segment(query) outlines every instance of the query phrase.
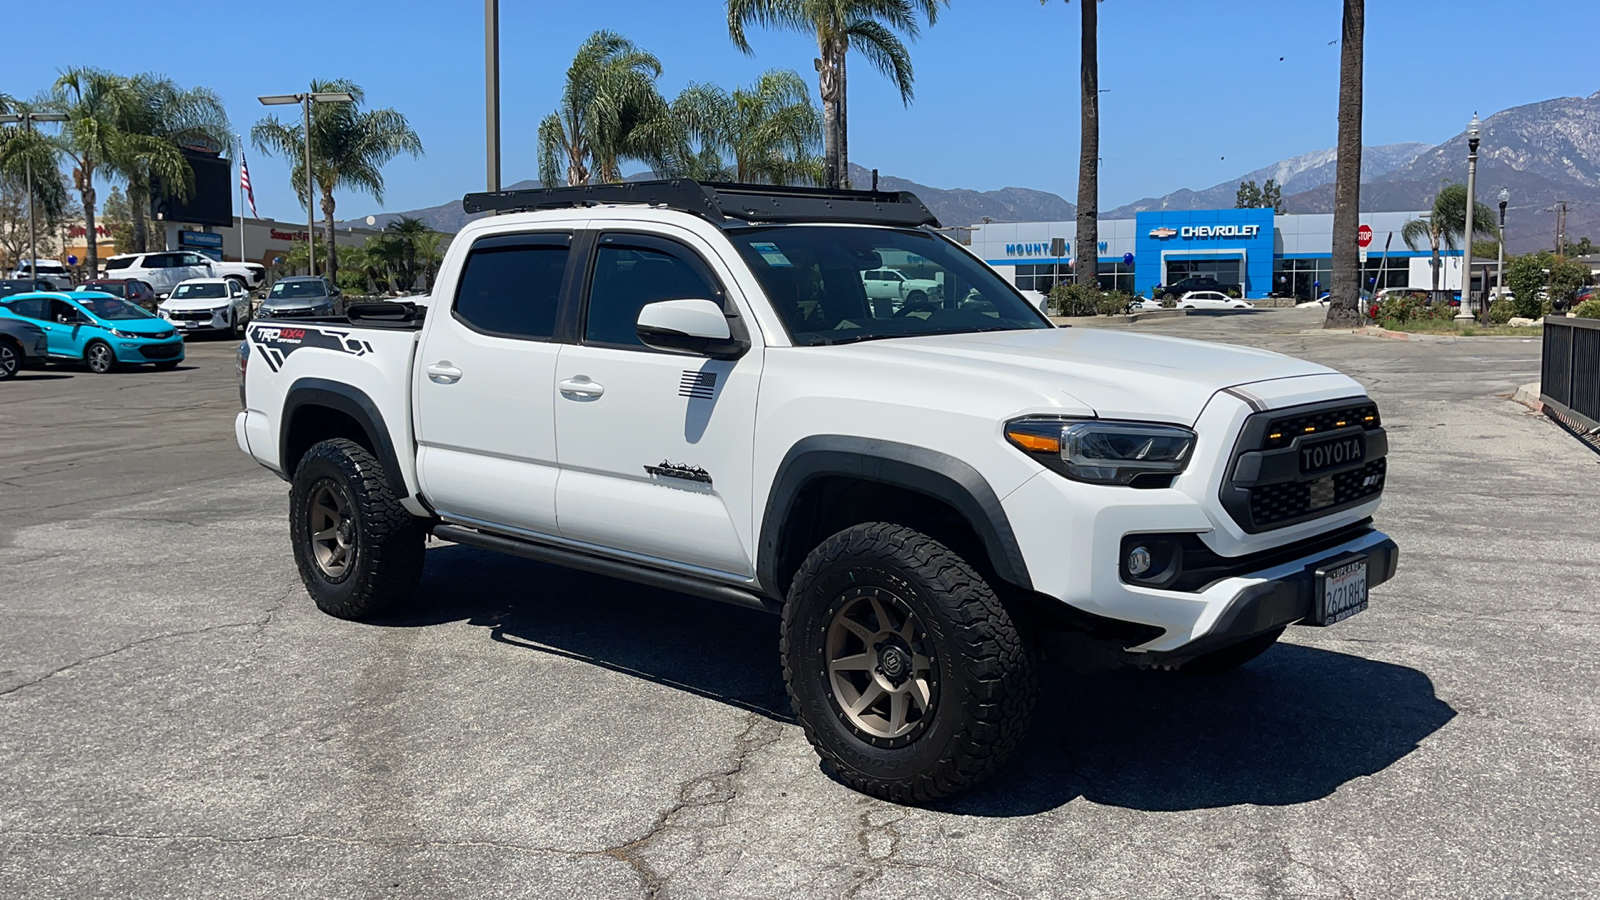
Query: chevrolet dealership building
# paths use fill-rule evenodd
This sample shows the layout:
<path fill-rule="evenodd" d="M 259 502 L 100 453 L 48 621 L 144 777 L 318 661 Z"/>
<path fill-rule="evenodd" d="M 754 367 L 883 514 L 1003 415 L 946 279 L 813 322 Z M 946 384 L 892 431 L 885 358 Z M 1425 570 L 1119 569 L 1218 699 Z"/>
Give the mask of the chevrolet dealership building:
<path fill-rule="evenodd" d="M 1141 212 L 1133 219 L 1104 220 L 1099 223 L 1098 265 L 1102 287 L 1153 296 L 1155 288 L 1193 276 L 1209 276 L 1226 285 L 1238 285 L 1244 296 L 1252 298 L 1290 294 L 1309 299 L 1331 286 L 1332 214 L 1282 215 L 1269 208 Z M 1070 265 L 1075 259 L 1076 222 L 986 223 L 972 227 L 971 249 L 1021 289 L 1043 292 L 1070 275 Z M 1372 239 L 1366 250 L 1364 285 L 1369 289 L 1391 287 L 1429 290 L 1433 285 L 1430 250 L 1411 251 L 1399 236 L 1405 222 L 1423 215 L 1417 212 L 1362 213 L 1360 222 L 1371 229 Z M 1440 289 L 1460 290 L 1462 257 L 1459 250 L 1443 255 Z"/>

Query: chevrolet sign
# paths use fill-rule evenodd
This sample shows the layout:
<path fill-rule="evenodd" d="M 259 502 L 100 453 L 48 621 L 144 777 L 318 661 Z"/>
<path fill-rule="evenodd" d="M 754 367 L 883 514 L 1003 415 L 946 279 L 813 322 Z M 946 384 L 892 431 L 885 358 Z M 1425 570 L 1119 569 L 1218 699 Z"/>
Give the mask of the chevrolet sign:
<path fill-rule="evenodd" d="M 1178 234 L 1177 230 L 1163 226 L 1152 229 L 1149 233 L 1149 237 L 1157 239 L 1164 239 Z"/>

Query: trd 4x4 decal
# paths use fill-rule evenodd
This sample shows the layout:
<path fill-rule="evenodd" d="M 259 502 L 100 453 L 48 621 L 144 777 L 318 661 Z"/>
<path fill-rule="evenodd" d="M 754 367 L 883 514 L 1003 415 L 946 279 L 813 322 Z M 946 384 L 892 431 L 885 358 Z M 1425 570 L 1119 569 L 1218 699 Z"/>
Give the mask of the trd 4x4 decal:
<path fill-rule="evenodd" d="M 275 372 L 279 371 L 289 354 L 300 348 L 307 347 L 325 349 L 357 356 L 363 356 L 374 351 L 370 343 L 355 337 L 348 330 L 328 329 L 314 327 L 278 325 L 256 325 L 251 329 L 250 340 L 260 350 L 270 369 Z"/>

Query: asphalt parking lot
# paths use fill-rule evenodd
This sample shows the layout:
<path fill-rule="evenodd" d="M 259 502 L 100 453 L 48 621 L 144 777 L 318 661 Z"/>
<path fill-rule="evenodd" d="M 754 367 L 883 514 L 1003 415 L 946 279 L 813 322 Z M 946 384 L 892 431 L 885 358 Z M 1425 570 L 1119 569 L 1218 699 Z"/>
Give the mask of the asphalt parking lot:
<path fill-rule="evenodd" d="M 1600 456 L 1505 396 L 1537 375 L 1538 341 L 1513 338 L 1413 343 L 1307 333 L 1322 312 L 1288 310 L 1141 323 L 1132 329 L 1247 342 L 1334 365 L 1361 379 L 1383 407 L 1392 442 L 1390 484 L 1379 520 L 1403 548 L 1399 577 L 1374 590 L 1371 610 L 1329 630 L 1294 628 L 1264 657 L 1227 677 L 1194 680 L 1165 673 L 1047 674 L 1030 736 L 1014 761 L 981 789 L 930 809 L 890 806 L 827 779 L 786 708 L 777 653 L 777 621 L 765 615 L 449 545 L 432 549 L 419 598 L 404 616 L 378 625 L 343 622 L 320 615 L 302 590 L 288 549 L 285 485 L 235 449 L 233 342 L 197 342 L 177 372 L 30 372 L 0 388 L 0 897 L 1248 897 L 1592 897 L 1600 894 L 1600 519 Z"/>

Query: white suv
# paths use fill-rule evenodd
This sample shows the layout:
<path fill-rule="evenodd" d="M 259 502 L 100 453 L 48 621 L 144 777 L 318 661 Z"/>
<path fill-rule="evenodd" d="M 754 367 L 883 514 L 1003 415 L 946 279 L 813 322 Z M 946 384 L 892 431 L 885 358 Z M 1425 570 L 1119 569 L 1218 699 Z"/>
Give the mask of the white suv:
<path fill-rule="evenodd" d="M 162 251 L 149 253 L 116 255 L 105 262 L 105 277 L 138 279 L 151 285 L 159 296 L 165 298 L 178 284 L 191 279 L 213 277 L 212 261 L 200 254 L 190 251 Z"/>
<path fill-rule="evenodd" d="M 158 316 L 168 320 L 179 332 L 214 331 L 241 332 L 252 317 L 252 302 L 247 292 L 234 279 L 220 278 L 190 279 L 177 285 L 158 308 Z"/>
<path fill-rule="evenodd" d="M 65 291 L 71 290 L 73 283 L 72 273 L 60 262 L 53 260 L 19 260 L 17 267 L 11 278 L 22 280 L 48 281 L 58 290 Z"/>
<path fill-rule="evenodd" d="M 1376 406 L 1356 381 L 1322 366 L 1265 351 L 1092 328 L 1056 328 L 984 261 L 930 227 L 938 223 L 914 195 L 678 181 L 467 195 L 464 210 L 505 212 L 469 223 L 448 249 L 427 314 L 408 303 L 357 304 L 345 315 L 256 321 L 240 349 L 239 447 L 288 481 L 291 546 L 307 592 L 324 611 L 347 619 L 381 615 L 408 600 L 424 566 L 426 535 L 781 614 L 781 658 L 793 709 L 813 746 L 842 781 L 883 798 L 916 803 L 963 789 L 994 771 L 1021 739 L 1031 710 L 1038 652 L 1072 666 L 1227 671 L 1268 650 L 1288 625 L 1331 625 L 1366 608 L 1369 587 L 1393 577 L 1399 550 L 1372 522 L 1385 482 L 1387 443 Z M 892 310 L 868 295 L 863 274 L 912 257 L 946 297 Z M 529 586 L 532 602 L 584 602 Z"/>

